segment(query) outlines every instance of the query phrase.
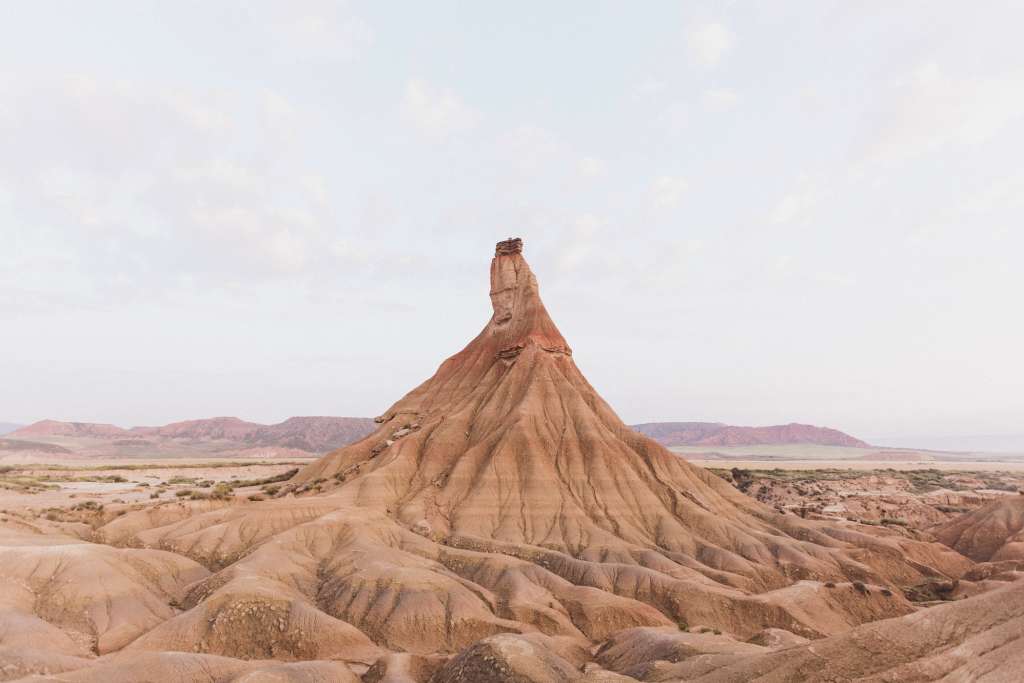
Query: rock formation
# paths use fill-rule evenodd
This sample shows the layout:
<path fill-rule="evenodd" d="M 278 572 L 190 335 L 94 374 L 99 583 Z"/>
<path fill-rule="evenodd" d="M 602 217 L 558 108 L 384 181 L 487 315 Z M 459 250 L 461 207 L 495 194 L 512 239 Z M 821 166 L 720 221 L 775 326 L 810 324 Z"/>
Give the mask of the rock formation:
<path fill-rule="evenodd" d="M 365 674 L 365 681 L 556 683 L 678 679 L 724 671 L 747 662 L 759 673 L 779 648 L 790 646 L 809 662 L 814 653 L 802 640 L 835 637 L 879 619 L 919 617 L 900 589 L 932 580 L 955 580 L 972 562 L 950 548 L 874 528 L 870 533 L 780 514 L 623 424 L 576 367 L 571 350 L 546 311 L 519 240 L 499 242 L 490 269 L 491 318 L 478 336 L 378 418 L 375 432 L 306 466 L 270 501 L 179 505 L 168 515 L 145 509 L 127 513 L 95 531 L 94 539 L 124 547 L 83 544 L 83 562 L 95 553 L 117 552 L 133 565 L 177 557 L 176 581 L 160 588 L 175 597 L 145 625 L 136 619 L 104 641 L 121 649 L 92 662 L 93 653 L 66 647 L 52 680 L 110 681 L 141 665 L 179 677 L 203 672 L 211 680 L 330 680 L 330 666 Z M 19 570 L 0 562 L 0 580 Z M 749 680 L 730 673 L 724 680 Z"/>

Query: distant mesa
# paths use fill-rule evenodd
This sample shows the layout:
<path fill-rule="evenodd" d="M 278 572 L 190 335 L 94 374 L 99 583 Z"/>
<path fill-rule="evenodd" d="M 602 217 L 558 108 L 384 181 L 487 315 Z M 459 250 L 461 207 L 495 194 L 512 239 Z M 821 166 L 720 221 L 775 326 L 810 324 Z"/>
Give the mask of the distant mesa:
<path fill-rule="evenodd" d="M 291 417 L 279 424 L 267 425 L 245 421 L 235 417 L 218 417 L 177 422 L 162 426 L 123 428 L 107 424 L 44 420 L 19 429 L 6 436 L 12 439 L 33 440 L 52 438 L 71 438 L 87 440 L 93 449 L 102 443 L 121 448 L 135 448 L 173 444 L 214 444 L 219 450 L 232 449 L 263 448 L 293 449 L 310 453 L 323 453 L 361 439 L 377 427 L 371 418 L 316 416 Z"/>
<path fill-rule="evenodd" d="M 666 446 L 734 446 L 806 444 L 863 448 L 869 447 L 868 443 L 835 429 L 796 423 L 781 425 L 757 427 L 733 426 L 719 423 L 699 422 L 654 422 L 632 425 L 634 429 Z"/>
<path fill-rule="evenodd" d="M 42 420 L 21 428 L 9 434 L 10 438 L 24 438 L 29 439 L 33 437 L 58 436 L 102 438 L 122 437 L 128 435 L 128 431 L 111 424 L 76 422 L 65 422 L 53 420 Z"/>

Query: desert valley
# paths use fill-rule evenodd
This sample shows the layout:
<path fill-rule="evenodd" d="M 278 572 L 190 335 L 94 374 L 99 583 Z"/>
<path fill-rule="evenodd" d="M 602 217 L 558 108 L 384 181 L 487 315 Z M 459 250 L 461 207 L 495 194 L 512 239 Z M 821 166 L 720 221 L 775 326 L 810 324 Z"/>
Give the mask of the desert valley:
<path fill-rule="evenodd" d="M 526 683 L 818 681 L 1024 681 L 1024 454 L 879 447 L 835 429 L 798 424 L 751 428 L 706 422 L 625 424 L 574 364 L 572 349 L 548 314 L 519 239 L 498 242 L 490 267 L 491 318 L 477 337 L 377 417 L 296 417 L 270 426 L 222 416 L 147 428 L 53 421 L 8 426 L 0 437 L 0 681 L 131 681 L 439 683 Z"/>

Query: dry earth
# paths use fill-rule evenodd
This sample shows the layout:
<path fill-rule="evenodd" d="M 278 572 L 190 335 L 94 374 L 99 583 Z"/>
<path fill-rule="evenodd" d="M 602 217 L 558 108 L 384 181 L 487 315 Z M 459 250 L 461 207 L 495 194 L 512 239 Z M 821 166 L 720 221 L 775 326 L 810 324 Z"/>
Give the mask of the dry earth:
<path fill-rule="evenodd" d="M 285 482 L 197 485 L 201 495 L 163 493 L 159 499 L 0 514 L 0 679 L 47 681 L 357 681 L 387 683 L 820 680 L 1020 680 L 1023 588 L 1016 565 L 977 562 L 930 537 L 883 526 L 806 518 L 762 503 L 623 424 L 576 368 L 571 350 L 547 314 L 518 241 L 499 243 L 491 268 L 492 318 L 477 338 L 378 418 L 374 434 L 305 465 Z M 936 607 L 920 608 L 923 591 L 972 589 Z M 975 527 L 997 535 L 1011 526 L 980 522 Z"/>
<path fill-rule="evenodd" d="M 1007 497 L 1020 498 L 1018 491 L 1024 490 L 1024 471 L 916 469 L 849 469 L 840 467 L 805 469 L 748 469 L 736 467 L 730 469 L 708 468 L 755 499 L 777 509 L 812 518 L 886 525 L 921 530 L 951 520 L 994 500 Z"/>

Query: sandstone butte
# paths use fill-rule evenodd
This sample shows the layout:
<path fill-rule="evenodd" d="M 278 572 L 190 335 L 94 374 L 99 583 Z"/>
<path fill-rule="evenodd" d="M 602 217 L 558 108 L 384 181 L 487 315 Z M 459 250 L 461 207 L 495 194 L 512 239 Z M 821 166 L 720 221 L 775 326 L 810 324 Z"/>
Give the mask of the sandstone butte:
<path fill-rule="evenodd" d="M 1024 582 L 992 581 L 976 596 L 925 610 L 914 607 L 903 590 L 931 582 L 954 582 L 978 567 L 948 546 L 873 527 L 829 524 L 777 513 L 625 425 L 580 373 L 567 343 L 546 311 L 518 239 L 499 242 L 490 269 L 491 318 L 478 336 L 379 417 L 375 432 L 306 466 L 270 501 L 168 503 L 124 514 L 95 529 L 44 530 L 22 521 L 0 526 L 0 680 L 35 674 L 35 681 L 351 681 L 401 683 L 672 681 L 1023 680 Z"/>

